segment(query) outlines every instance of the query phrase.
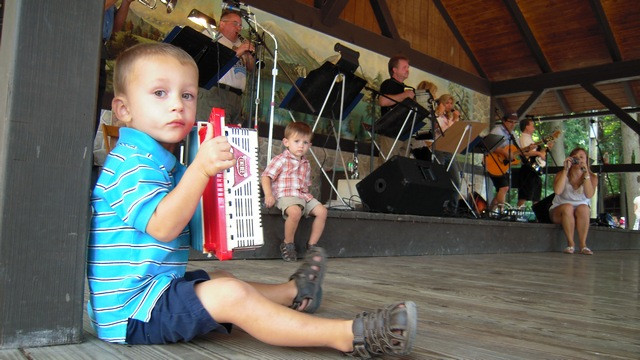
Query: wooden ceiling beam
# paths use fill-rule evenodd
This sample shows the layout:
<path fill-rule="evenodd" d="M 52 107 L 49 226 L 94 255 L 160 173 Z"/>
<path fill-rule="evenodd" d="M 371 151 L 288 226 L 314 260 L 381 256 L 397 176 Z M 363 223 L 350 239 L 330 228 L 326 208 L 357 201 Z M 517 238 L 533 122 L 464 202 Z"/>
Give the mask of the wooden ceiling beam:
<path fill-rule="evenodd" d="M 382 35 L 392 39 L 401 39 L 398 31 L 388 6 L 385 0 L 370 0 L 370 3 L 377 21 L 382 34 Z"/>
<path fill-rule="evenodd" d="M 337 21 L 344 8 L 347 4 L 349 0 L 327 0 L 324 4 L 321 9 L 321 15 L 322 21 L 325 25 L 329 26 L 333 26 Z"/>
<path fill-rule="evenodd" d="M 570 106 L 566 97 L 562 91 L 563 90 L 555 90 L 554 93 L 558 102 L 560 105 L 562 109 L 565 114 L 568 114 L 573 112 Z"/>
<path fill-rule="evenodd" d="M 610 110 L 603 110 L 601 111 L 592 111 L 576 113 L 556 115 L 547 115 L 549 116 L 541 115 L 529 115 L 537 120 L 542 121 L 555 121 L 562 120 L 579 118 L 596 117 L 605 116 L 615 114 Z M 630 108 L 622 109 L 631 114 L 640 113 L 640 107 L 633 107 L 635 108 Z"/>
<path fill-rule="evenodd" d="M 522 13 L 515 0 L 503 0 L 503 1 L 514 20 L 518 28 L 524 39 L 527 46 L 533 55 L 540 68 L 544 73 L 548 73 L 552 71 L 551 67 L 543 53 L 542 50 Z"/>
<path fill-rule="evenodd" d="M 529 111 L 536 103 L 544 93 L 546 91 L 542 90 L 540 90 L 532 93 L 529 97 L 520 107 L 517 111 L 518 117 L 519 119 L 523 119 L 525 116 Z"/>
<path fill-rule="evenodd" d="M 493 82 L 491 84 L 491 96 L 501 96 L 533 91 L 548 89 L 553 89 L 577 86 L 583 83 L 594 83 L 604 82 L 623 81 L 640 78 L 640 59 L 636 59 L 614 63 L 556 72 L 546 73 L 532 76 Z"/>
<path fill-rule="evenodd" d="M 452 19 L 440 0 L 432 0 L 433 3 L 438 10 L 461 47 L 462 47 L 464 51 L 478 73 L 482 78 L 487 78 L 487 76 L 473 52 L 459 30 L 455 23 Z"/>
<path fill-rule="evenodd" d="M 322 23 L 320 10 L 297 1 L 279 1 L 245 0 L 244 2 L 254 7 L 312 29 L 388 57 L 401 53 L 408 57 L 411 61 L 411 66 L 443 78 L 480 93 L 489 95 L 491 86 L 489 81 L 425 54 L 412 49 L 408 41 L 400 39 L 391 39 L 364 29 L 339 18 L 334 26 L 328 26 Z"/>
<path fill-rule="evenodd" d="M 551 67 L 533 33 L 516 2 L 513 0 L 504 0 L 504 2 L 515 21 L 518 28 L 524 39 L 527 46 L 532 53 L 542 72 L 547 73 L 552 71 Z M 571 113 L 565 95 L 558 90 L 554 91 L 560 105 L 566 113 Z M 542 94 L 539 90 L 534 92 L 534 95 L 539 92 Z M 520 109 L 517 114 L 522 115 Z M 525 101 L 524 107 L 527 103 Z M 528 112 L 529 108 L 526 109 Z M 531 99 L 530 97 L 527 101 Z"/>
<path fill-rule="evenodd" d="M 593 10 L 598 23 L 603 32 L 605 38 L 605 42 L 610 54 L 613 61 L 617 62 L 622 60 L 622 58 L 619 47 L 617 45 L 616 41 L 600 0 L 588 0 Z"/>
<path fill-rule="evenodd" d="M 623 87 L 625 94 L 627 97 L 631 106 L 637 107 L 638 105 L 638 101 L 635 96 L 630 84 L 627 80 L 626 82 L 623 83 Z"/>
<path fill-rule="evenodd" d="M 581 86 L 595 98 L 614 113 L 617 117 L 639 135 L 640 135 L 640 125 L 637 121 L 605 95 L 596 88 L 593 84 L 587 83 L 582 83 Z"/>

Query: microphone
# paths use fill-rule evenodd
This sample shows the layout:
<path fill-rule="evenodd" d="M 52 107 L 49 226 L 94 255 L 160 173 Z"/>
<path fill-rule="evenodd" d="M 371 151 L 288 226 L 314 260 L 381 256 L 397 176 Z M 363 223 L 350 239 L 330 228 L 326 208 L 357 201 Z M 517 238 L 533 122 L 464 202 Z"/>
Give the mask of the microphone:
<path fill-rule="evenodd" d="M 245 9 L 243 9 L 239 6 L 244 6 L 246 5 L 240 2 L 236 2 L 235 4 L 231 4 L 224 2 L 221 3 L 222 8 L 223 12 L 225 10 L 235 11 L 240 13 L 244 16 L 249 16 L 253 15 L 253 13 Z"/>

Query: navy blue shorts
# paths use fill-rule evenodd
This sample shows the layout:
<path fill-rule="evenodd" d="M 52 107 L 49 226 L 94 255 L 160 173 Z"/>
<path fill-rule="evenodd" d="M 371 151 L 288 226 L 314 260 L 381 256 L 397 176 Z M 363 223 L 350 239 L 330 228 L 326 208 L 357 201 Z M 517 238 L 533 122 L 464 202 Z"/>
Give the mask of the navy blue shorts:
<path fill-rule="evenodd" d="M 127 344 L 158 344 L 173 343 L 181 341 L 189 341 L 198 335 L 202 335 L 212 332 L 229 333 L 231 329 L 231 324 L 219 324 L 211 317 L 195 294 L 194 284 L 211 279 L 203 269 L 191 272 L 186 272 L 184 277 L 172 281 L 168 288 L 158 300 L 152 312 L 149 322 L 145 322 L 133 319 L 128 320 L 126 340 Z"/>

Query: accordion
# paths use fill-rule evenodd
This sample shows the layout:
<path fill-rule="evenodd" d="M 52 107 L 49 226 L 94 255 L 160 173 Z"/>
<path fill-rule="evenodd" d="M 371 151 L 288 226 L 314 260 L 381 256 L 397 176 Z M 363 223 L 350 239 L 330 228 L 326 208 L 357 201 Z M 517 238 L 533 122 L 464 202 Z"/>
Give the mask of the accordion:
<path fill-rule="evenodd" d="M 190 223 L 191 244 L 193 248 L 209 255 L 213 254 L 220 260 L 232 259 L 233 250 L 251 250 L 262 246 L 264 242 L 261 222 L 257 151 L 258 147 L 257 130 L 224 125 L 224 109 L 213 108 L 209 120 L 209 126 L 214 126 L 214 136 L 226 136 L 231 146 L 236 162 L 235 166 L 224 171 L 211 178 L 202 196 L 200 203 Z M 198 122 L 187 139 L 187 162 L 190 163 L 195 156 L 206 134 L 207 122 Z"/>

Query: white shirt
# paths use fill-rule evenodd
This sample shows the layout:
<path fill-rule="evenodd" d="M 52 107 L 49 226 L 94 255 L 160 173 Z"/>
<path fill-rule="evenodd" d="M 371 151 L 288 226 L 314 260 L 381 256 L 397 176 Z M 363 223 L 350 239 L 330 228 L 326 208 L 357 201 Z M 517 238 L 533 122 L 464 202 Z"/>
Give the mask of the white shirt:
<path fill-rule="evenodd" d="M 231 87 L 239 89 L 243 91 L 245 90 L 247 70 L 241 58 L 234 65 L 224 76 L 220 78 L 219 83 L 227 85 Z M 238 39 L 234 42 L 232 42 L 227 38 L 225 36 L 221 36 L 218 41 L 221 44 L 231 49 L 239 46 L 243 43 Z M 209 33 L 205 29 L 202 33 L 210 37 L 211 37 Z"/>
<path fill-rule="evenodd" d="M 521 149 L 522 148 L 524 148 L 534 143 L 533 138 L 532 140 L 532 135 L 527 133 L 521 133 L 519 140 Z"/>

